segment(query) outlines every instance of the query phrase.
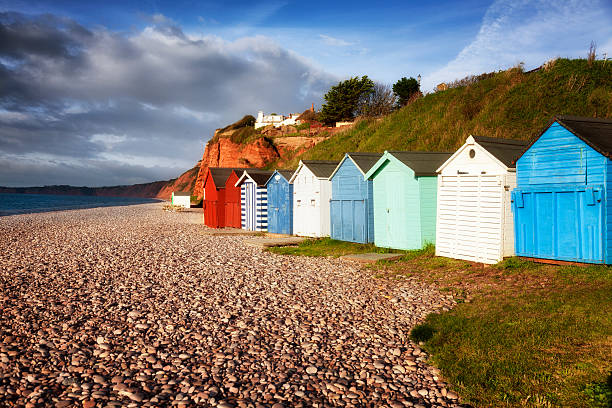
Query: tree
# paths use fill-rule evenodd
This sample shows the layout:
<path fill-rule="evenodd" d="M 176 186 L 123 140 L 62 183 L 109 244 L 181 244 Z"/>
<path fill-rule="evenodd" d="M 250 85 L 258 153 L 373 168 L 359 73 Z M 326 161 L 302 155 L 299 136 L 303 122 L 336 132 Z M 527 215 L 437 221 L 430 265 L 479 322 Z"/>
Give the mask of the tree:
<path fill-rule="evenodd" d="M 357 113 L 359 116 L 372 117 L 377 117 L 386 115 L 392 112 L 396 99 L 396 98 L 390 86 L 385 84 L 375 83 L 375 84 L 371 92 L 364 95 L 363 96 L 358 106 Z"/>
<path fill-rule="evenodd" d="M 323 105 L 318 120 L 326 124 L 331 124 L 340 121 L 345 121 L 354 119 L 359 107 L 360 101 L 367 95 L 371 93 L 374 87 L 373 81 L 366 76 L 355 77 L 340 82 L 336 85 L 331 87 L 324 97 L 327 103 Z"/>
<path fill-rule="evenodd" d="M 420 86 L 418 82 L 415 78 L 412 77 L 410 78 L 403 77 L 394 84 L 392 89 L 398 100 L 398 106 L 401 107 L 406 105 L 410 101 L 412 97 L 420 91 Z"/>

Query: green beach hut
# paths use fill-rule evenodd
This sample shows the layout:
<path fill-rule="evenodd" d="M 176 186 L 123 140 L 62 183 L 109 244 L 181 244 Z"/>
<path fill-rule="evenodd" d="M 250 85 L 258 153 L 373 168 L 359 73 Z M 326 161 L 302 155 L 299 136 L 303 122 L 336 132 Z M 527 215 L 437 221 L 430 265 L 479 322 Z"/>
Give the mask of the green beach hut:
<path fill-rule="evenodd" d="M 373 180 L 374 226 L 375 246 L 407 250 L 420 249 L 428 243 L 435 243 L 436 220 L 437 170 L 453 153 L 447 152 L 413 152 L 385 151 L 383 155 L 363 178 Z"/>

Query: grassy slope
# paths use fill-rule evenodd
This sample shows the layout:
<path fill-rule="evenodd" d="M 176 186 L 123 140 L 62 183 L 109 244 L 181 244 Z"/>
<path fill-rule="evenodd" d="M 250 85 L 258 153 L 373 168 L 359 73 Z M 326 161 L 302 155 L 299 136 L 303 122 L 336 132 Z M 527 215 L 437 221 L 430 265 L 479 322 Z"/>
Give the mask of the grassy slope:
<path fill-rule="evenodd" d="M 471 134 L 503 138 L 529 139 L 538 134 L 555 114 L 569 114 L 583 116 L 595 116 L 596 108 L 588 101 L 595 88 L 602 88 L 608 97 L 607 106 L 596 114 L 601 117 L 612 117 L 612 62 L 597 61 L 590 68 L 585 60 L 570 60 L 560 59 L 549 69 L 528 74 L 515 69 L 498 73 L 489 78 L 472 85 L 427 95 L 408 106 L 380 120 L 361 121 L 352 129 L 338 134 L 312 148 L 299 158 L 312 159 L 341 159 L 344 153 L 349 151 L 420 150 L 452 151 L 462 145 L 466 137 Z"/>

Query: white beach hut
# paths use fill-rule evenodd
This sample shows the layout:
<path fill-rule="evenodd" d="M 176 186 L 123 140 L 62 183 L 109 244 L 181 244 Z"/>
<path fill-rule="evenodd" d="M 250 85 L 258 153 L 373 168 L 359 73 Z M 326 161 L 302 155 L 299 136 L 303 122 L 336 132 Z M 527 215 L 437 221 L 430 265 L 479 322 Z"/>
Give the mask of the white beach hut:
<path fill-rule="evenodd" d="M 514 255 L 514 241 L 513 218 L 511 207 L 511 190 L 516 187 L 516 172 L 513 162 L 527 146 L 526 142 L 515 140 L 475 136 L 469 136 L 464 144 L 437 170 L 438 178 L 436 236 L 436 255 L 488 264 L 497 263 L 505 257 Z"/>
<path fill-rule="evenodd" d="M 171 204 L 175 206 L 180 206 L 186 208 L 190 208 L 190 198 L 191 194 L 188 192 L 173 192 L 171 198 Z"/>
<path fill-rule="evenodd" d="M 290 181 L 293 185 L 293 233 L 300 236 L 319 237 L 329 236 L 330 232 L 330 213 L 331 183 L 328 179 L 337 166 L 339 162 L 329 161 L 323 161 L 305 160 L 300 162 L 298 167 Z"/>

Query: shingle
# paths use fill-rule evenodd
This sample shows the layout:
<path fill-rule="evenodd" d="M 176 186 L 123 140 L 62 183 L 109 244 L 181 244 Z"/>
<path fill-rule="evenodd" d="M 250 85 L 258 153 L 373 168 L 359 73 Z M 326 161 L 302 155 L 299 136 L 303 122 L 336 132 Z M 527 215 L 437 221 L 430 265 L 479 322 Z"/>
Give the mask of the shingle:
<path fill-rule="evenodd" d="M 315 160 L 303 160 L 302 162 L 307 168 L 311 170 L 314 175 L 319 178 L 328 178 L 333 172 L 339 163 L 339 162 L 335 161 Z"/>
<path fill-rule="evenodd" d="M 514 162 L 523 152 L 525 148 L 529 143 L 527 141 L 479 136 L 473 136 L 475 141 L 508 167 L 514 167 Z"/>
<path fill-rule="evenodd" d="M 425 152 L 387 151 L 389 153 L 414 171 L 416 176 L 432 176 L 437 175 L 436 170 L 453 154 L 449 152 Z"/>

